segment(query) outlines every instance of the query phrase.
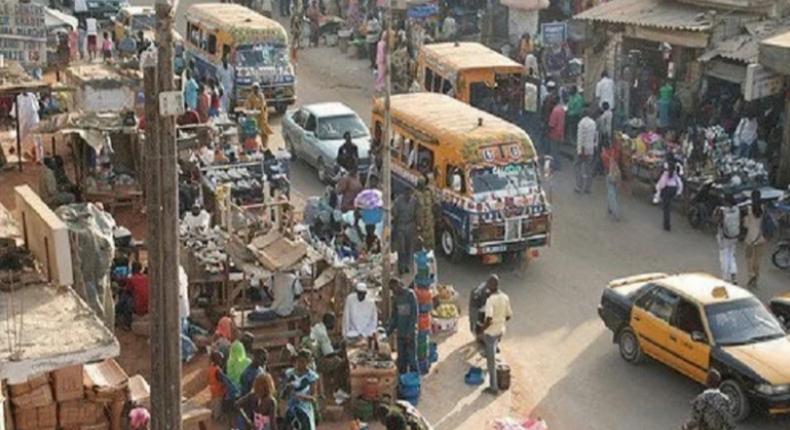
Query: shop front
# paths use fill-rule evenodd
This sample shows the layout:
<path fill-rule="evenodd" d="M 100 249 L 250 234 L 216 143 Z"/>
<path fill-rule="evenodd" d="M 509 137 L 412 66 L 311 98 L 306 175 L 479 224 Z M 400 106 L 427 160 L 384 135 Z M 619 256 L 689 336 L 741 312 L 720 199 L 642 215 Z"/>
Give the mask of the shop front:
<path fill-rule="evenodd" d="M 790 183 L 790 114 L 790 99 L 787 95 L 787 79 L 790 75 L 790 31 L 766 39 L 760 42 L 759 51 L 759 63 L 766 68 L 781 75 L 783 77 L 785 85 L 783 89 L 782 97 L 784 104 L 784 119 L 781 148 L 779 152 L 779 157 L 774 157 L 779 163 L 776 180 L 777 185 L 785 187 Z"/>

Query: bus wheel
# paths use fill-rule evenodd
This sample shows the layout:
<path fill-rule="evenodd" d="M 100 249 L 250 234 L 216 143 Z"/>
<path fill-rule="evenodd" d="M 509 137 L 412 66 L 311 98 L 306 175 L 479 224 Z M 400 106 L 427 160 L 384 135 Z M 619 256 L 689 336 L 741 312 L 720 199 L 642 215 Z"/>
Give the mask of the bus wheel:
<path fill-rule="evenodd" d="M 441 232 L 440 238 L 442 253 L 454 262 L 460 261 L 462 255 L 458 238 L 458 236 L 453 228 L 445 225 Z"/>

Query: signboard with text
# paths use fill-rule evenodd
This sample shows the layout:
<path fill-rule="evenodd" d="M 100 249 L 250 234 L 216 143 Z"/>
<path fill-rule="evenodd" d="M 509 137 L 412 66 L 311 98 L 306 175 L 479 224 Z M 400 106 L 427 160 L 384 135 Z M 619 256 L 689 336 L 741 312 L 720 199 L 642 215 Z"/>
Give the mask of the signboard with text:
<path fill-rule="evenodd" d="M 745 100 L 750 101 L 778 94 L 782 92 L 784 81 L 784 77 L 765 68 L 759 64 L 751 64 L 747 66 L 745 81 L 742 88 Z"/>
<path fill-rule="evenodd" d="M 541 24 L 541 34 L 544 45 L 562 45 L 567 41 L 567 22 L 552 22 L 550 23 L 545 23 Z"/>

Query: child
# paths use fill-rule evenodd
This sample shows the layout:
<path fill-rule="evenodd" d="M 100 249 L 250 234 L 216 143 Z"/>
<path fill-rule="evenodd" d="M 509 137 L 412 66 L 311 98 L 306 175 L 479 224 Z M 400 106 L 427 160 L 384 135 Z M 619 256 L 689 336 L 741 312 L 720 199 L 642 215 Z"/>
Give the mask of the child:
<path fill-rule="evenodd" d="M 213 351 L 210 357 L 211 361 L 208 368 L 208 378 L 211 395 L 211 399 L 209 404 L 212 412 L 212 417 L 216 420 L 222 416 L 223 410 L 223 402 L 226 392 L 226 388 L 222 381 L 222 370 L 224 363 L 224 357 L 222 353 L 218 351 Z"/>
<path fill-rule="evenodd" d="M 112 53 L 114 48 L 114 44 L 109 36 L 108 32 L 104 32 L 103 35 L 102 52 L 104 61 L 109 62 L 112 58 Z"/>

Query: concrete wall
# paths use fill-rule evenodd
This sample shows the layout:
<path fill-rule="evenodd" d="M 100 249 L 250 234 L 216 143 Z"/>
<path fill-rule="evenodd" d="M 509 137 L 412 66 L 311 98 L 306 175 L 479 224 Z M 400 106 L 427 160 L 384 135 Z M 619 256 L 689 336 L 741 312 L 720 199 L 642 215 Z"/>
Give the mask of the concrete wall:
<path fill-rule="evenodd" d="M 518 49 L 518 43 L 522 34 L 527 33 L 534 37 L 539 31 L 538 25 L 539 11 L 537 10 L 524 10 L 512 8 L 509 8 L 508 27 L 509 40 L 514 49 Z"/>
<path fill-rule="evenodd" d="M 26 246 L 43 266 L 42 272 L 54 285 L 73 285 L 73 279 L 70 242 L 67 226 L 59 218 L 40 198 L 28 185 L 14 187 L 16 206 L 16 215 L 17 221 L 21 227 Z"/>

